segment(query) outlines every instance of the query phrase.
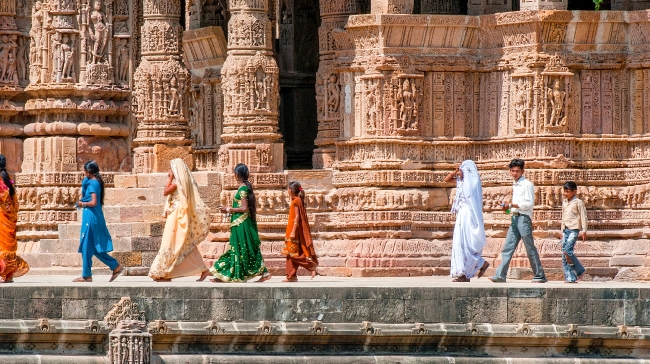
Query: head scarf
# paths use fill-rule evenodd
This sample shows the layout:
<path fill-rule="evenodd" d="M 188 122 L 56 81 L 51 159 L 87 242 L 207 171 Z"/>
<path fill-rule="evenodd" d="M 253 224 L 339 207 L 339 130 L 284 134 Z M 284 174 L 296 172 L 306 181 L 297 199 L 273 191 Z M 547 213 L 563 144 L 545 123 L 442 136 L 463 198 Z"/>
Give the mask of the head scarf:
<path fill-rule="evenodd" d="M 168 205 L 175 205 L 176 214 L 170 214 L 168 218 L 176 218 L 175 240 L 171 242 L 164 255 L 159 253 L 160 261 L 155 261 L 152 265 L 152 270 L 155 276 L 162 277 L 164 273 L 170 272 L 187 257 L 199 243 L 203 241 L 209 232 L 210 220 L 209 209 L 200 196 L 197 185 L 189 168 L 182 159 L 173 159 L 171 163 L 171 169 L 174 175 L 178 198 L 177 204 L 171 201 L 173 193 L 168 196 Z M 162 270 L 167 272 L 158 272 Z"/>
<path fill-rule="evenodd" d="M 459 166 L 463 174 L 463 179 L 457 181 L 456 197 L 452 206 L 452 212 L 456 212 L 462 207 L 461 194 L 464 199 L 464 203 L 470 208 L 471 214 L 471 232 L 477 236 L 482 236 L 485 240 L 485 235 L 483 217 L 483 200 L 481 180 L 475 163 L 471 160 L 466 160 Z"/>

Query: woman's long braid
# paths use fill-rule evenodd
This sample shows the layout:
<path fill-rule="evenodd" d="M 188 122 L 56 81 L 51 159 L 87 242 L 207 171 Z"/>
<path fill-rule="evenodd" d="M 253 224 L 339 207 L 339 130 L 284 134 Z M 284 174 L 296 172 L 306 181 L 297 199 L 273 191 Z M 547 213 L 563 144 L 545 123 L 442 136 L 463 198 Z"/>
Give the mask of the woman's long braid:
<path fill-rule="evenodd" d="M 15 193 L 15 188 L 8 173 L 6 169 L 6 158 L 4 155 L 0 154 L 0 177 L 8 188 L 11 197 L 14 197 Z"/>
<path fill-rule="evenodd" d="M 249 193 L 247 197 L 249 212 L 250 215 L 254 222 L 255 220 L 256 222 L 256 199 L 253 190 L 252 184 L 247 180 L 246 180 L 242 182 L 249 188 Z"/>

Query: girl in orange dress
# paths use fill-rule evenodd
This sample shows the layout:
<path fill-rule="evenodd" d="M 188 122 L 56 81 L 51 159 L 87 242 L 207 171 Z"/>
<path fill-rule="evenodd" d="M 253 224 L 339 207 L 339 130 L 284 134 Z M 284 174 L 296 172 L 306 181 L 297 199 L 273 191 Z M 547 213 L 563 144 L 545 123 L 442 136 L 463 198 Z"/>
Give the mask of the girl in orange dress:
<path fill-rule="evenodd" d="M 0 276 L 0 283 L 9 283 L 13 282 L 13 278 L 21 276 L 29 271 L 29 267 L 27 263 L 15 253 L 18 247 L 16 233 L 17 216 L 19 207 L 16 192 L 13 184 L 6 170 L 6 159 L 4 155 L 0 154 L 0 269 L 2 269 Z"/>
<path fill-rule="evenodd" d="M 310 271 L 312 280 L 318 274 L 317 271 L 318 262 L 311 235 L 304 202 L 305 195 L 304 191 L 299 182 L 289 182 L 287 191 L 291 201 L 289 209 L 289 217 L 285 235 L 285 246 L 281 253 L 286 256 L 286 279 L 282 282 L 297 282 L 297 269 L 301 266 Z"/>

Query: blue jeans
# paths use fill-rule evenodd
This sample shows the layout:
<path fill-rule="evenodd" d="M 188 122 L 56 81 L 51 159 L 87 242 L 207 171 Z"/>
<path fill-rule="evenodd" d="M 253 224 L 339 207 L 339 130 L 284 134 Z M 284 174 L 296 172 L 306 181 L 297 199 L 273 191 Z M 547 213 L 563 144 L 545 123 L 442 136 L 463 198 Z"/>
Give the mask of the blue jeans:
<path fill-rule="evenodd" d="M 496 271 L 494 278 L 505 281 L 509 267 L 510 262 L 518 245 L 521 240 L 523 241 L 534 276 L 532 281 L 546 281 L 546 277 L 542 267 L 539 255 L 534 243 L 532 232 L 532 220 L 528 215 L 511 216 L 511 225 L 507 233 L 506 240 L 502 250 L 502 261 Z"/>
<path fill-rule="evenodd" d="M 580 230 L 573 230 L 564 228 L 563 237 L 561 241 L 562 247 L 562 257 L 563 269 L 565 277 L 565 281 L 570 282 L 575 282 L 578 276 L 582 275 L 585 271 L 585 269 L 574 254 L 574 247 L 578 237 Z"/>

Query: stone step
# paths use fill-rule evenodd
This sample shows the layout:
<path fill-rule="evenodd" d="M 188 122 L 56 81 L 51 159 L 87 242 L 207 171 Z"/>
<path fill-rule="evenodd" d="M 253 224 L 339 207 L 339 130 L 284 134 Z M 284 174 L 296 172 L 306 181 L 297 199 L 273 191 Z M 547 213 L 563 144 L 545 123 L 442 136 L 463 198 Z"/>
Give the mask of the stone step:
<path fill-rule="evenodd" d="M 150 205 L 165 204 L 165 197 L 163 196 L 164 184 L 157 188 L 112 188 L 106 189 L 106 193 L 104 203 L 104 207 L 113 206 L 133 206 Z"/>
<path fill-rule="evenodd" d="M 138 222 L 116 223 L 107 223 L 107 226 L 113 239 L 124 237 L 139 237 L 162 236 L 164 225 L 164 221 L 157 221 L 155 222 Z M 81 223 L 72 223 L 70 224 L 60 224 L 58 227 L 59 239 L 80 239 L 80 233 Z"/>
<path fill-rule="evenodd" d="M 65 253 L 24 253 L 19 255 L 29 264 L 30 268 L 64 268 L 81 267 L 82 263 L 81 254 L 75 249 Z M 123 265 L 127 267 L 143 267 L 143 251 L 114 251 L 109 254 L 115 258 Z M 93 258 L 93 267 L 105 267 L 98 259 Z M 151 255 L 155 256 L 158 253 L 152 251 L 147 255 L 147 259 L 152 261 Z"/>
<path fill-rule="evenodd" d="M 106 206 L 103 210 L 107 223 L 130 222 L 159 222 L 164 220 L 163 216 L 164 204 L 160 203 L 161 204 L 130 206 Z"/>

